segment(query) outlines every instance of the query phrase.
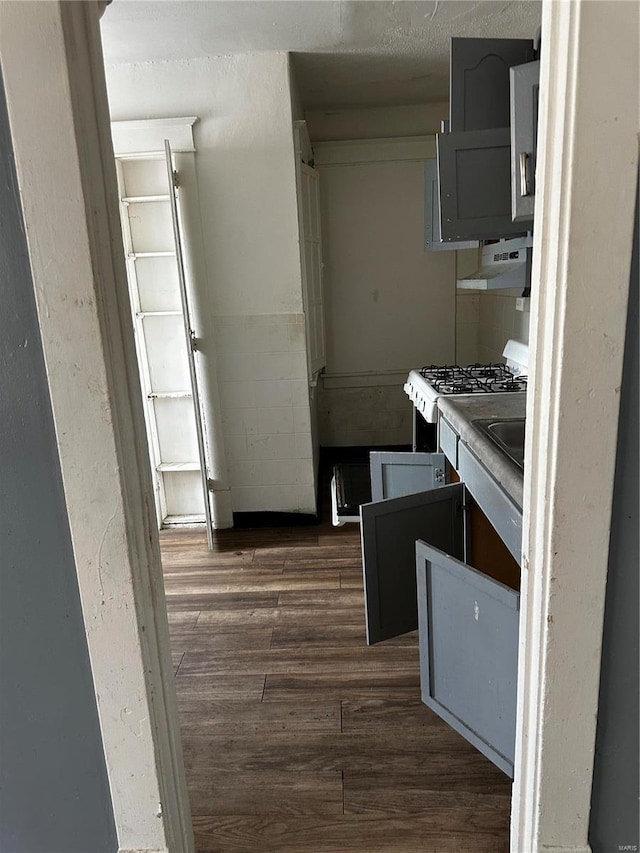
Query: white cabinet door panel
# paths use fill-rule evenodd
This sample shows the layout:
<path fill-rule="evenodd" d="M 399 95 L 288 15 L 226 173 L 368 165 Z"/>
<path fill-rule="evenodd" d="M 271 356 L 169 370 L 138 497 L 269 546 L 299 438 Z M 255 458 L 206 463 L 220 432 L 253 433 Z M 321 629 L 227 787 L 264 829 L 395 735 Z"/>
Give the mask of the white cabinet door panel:
<path fill-rule="evenodd" d="M 370 453 L 371 492 L 373 502 L 425 491 L 445 484 L 445 459 L 442 453 L 375 451 Z"/>
<path fill-rule="evenodd" d="M 367 640 L 370 645 L 416 629 L 418 625 L 415 544 L 417 540 L 424 537 L 448 553 L 462 559 L 464 555 L 463 486 L 458 483 L 423 492 L 365 504 L 360 507 Z"/>
<path fill-rule="evenodd" d="M 519 616 L 519 593 L 424 541 L 417 541 L 416 546 L 422 701 L 468 740 L 507 774 L 513 776 L 515 742 Z"/>

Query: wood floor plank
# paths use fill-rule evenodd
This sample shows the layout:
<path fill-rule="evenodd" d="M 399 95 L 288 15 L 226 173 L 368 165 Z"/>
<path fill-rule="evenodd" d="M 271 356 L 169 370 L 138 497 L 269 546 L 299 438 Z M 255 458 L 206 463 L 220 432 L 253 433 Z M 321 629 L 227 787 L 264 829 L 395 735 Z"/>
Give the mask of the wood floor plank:
<path fill-rule="evenodd" d="M 279 650 L 275 649 L 248 651 L 219 651 L 214 657 L 207 652 L 187 651 L 180 670 L 186 675 L 225 673 L 231 671 L 240 674 L 276 674 L 293 673 L 303 675 L 375 672 L 385 674 L 397 668 L 419 667 L 418 650 L 413 647 L 393 647 L 315 648 L 311 646 L 306 648 Z"/>
<path fill-rule="evenodd" d="M 435 809 L 424 815 L 412 815 L 410 820 L 405 817 L 337 816 L 333 819 L 304 817 L 285 820 L 266 817 L 231 816 L 227 817 L 197 816 L 193 822 L 198 853 L 243 853 L 263 851 L 267 853 L 508 853 L 508 828 L 503 821 L 497 826 L 493 815 L 484 811 L 477 813 L 472 809 L 463 807 L 456 809 Z"/>
<path fill-rule="evenodd" d="M 262 575 L 266 573 L 274 575 L 282 574 L 284 570 L 284 560 L 265 564 L 249 562 L 236 565 L 232 564 L 220 566 L 190 566 L 172 567 L 164 569 L 163 573 L 165 584 L 170 580 L 175 583 L 188 582 L 192 580 L 209 581 L 214 583 L 236 573 L 243 577 L 247 575 L 252 576 Z"/>
<path fill-rule="evenodd" d="M 168 621 L 170 631 L 177 630 L 181 630 L 185 628 L 194 629 L 200 613 L 199 609 L 190 611 L 168 611 Z"/>
<path fill-rule="evenodd" d="M 263 696 L 265 681 L 265 675 L 252 675 L 218 674 L 212 677 L 194 676 L 184 675 L 180 670 L 175 679 L 178 703 L 178 708 L 182 707 L 184 703 L 188 704 L 193 698 L 207 699 L 215 701 L 232 699 L 250 702 L 260 702 Z"/>
<path fill-rule="evenodd" d="M 185 765 L 188 769 L 210 766 L 239 773 L 262 770 L 288 770 L 293 773 L 312 771 L 340 771 L 356 773 L 375 773 L 403 775 L 410 773 L 429 774 L 432 782 L 440 776 L 443 780 L 442 785 L 483 784 L 474 780 L 477 776 L 483 781 L 483 771 L 490 762 L 449 727 L 445 730 L 434 729 L 413 737 L 406 737 L 399 741 L 376 741 L 367 735 L 357 735 L 297 732 L 275 733 L 269 736 L 242 735 L 235 737 L 211 735 L 201 730 L 192 735 L 187 727 L 183 732 L 183 749 Z"/>
<path fill-rule="evenodd" d="M 206 655 L 211 655 L 215 652 L 222 651 L 242 651 L 265 650 L 270 648 L 273 630 L 270 626 L 249 628 L 238 625 L 235 630 L 213 631 L 172 631 L 171 636 L 172 647 L 181 648 L 185 651 Z"/>
<path fill-rule="evenodd" d="M 425 813 L 435 809 L 455 809 L 461 807 L 477 810 L 484 809 L 495 813 L 496 820 L 502 823 L 508 818 L 510 810 L 511 786 L 502 773 L 487 762 L 487 768 L 469 766 L 470 772 L 454 773 L 450 771 L 444 775 L 437 775 L 431 764 L 421 773 L 415 771 L 402 773 L 344 773 L 344 814 L 374 814 L 381 815 Z M 486 774 L 479 771 L 486 768 Z"/>
<path fill-rule="evenodd" d="M 415 733 L 435 726 L 443 729 L 447 726 L 436 714 L 424 705 L 419 696 L 411 699 L 392 697 L 358 700 L 345 700 L 341 703 L 342 725 L 343 732 L 361 734 L 369 732 L 375 737 L 385 734 L 390 737 L 397 737 L 407 731 Z"/>
<path fill-rule="evenodd" d="M 342 572 L 349 570 L 358 572 L 362 575 L 361 562 L 361 556 L 359 552 L 356 556 L 330 557 L 326 557 L 320 552 L 317 557 L 286 559 L 284 562 L 284 570 L 285 574 L 291 573 L 308 572 L 320 572 L 324 570 L 334 570 L 338 569 Z"/>
<path fill-rule="evenodd" d="M 263 701 L 297 701 L 302 697 L 313 695 L 324 701 L 328 698 L 348 699 L 352 700 L 393 697 L 414 698 L 420 695 L 419 673 L 413 668 L 402 670 L 396 669 L 392 672 L 361 672 L 324 674 L 311 676 L 297 674 L 267 675 L 264 690 Z"/>
<path fill-rule="evenodd" d="M 248 608 L 254 609 L 262 607 L 274 607 L 278 601 L 278 592 L 258 592 L 226 593 L 219 591 L 202 594 L 185 593 L 177 589 L 165 591 L 168 611 L 169 612 L 198 610 L 204 612 L 216 608 L 228 612 L 232 610 L 244 610 Z"/>
<path fill-rule="evenodd" d="M 360 525 L 359 524 L 348 524 L 341 528 L 331 528 L 330 532 L 319 533 L 318 538 L 318 545 L 322 547 L 334 547 L 342 544 L 346 545 L 359 546 L 361 541 L 360 532 Z"/>
<path fill-rule="evenodd" d="M 255 561 L 266 562 L 274 559 L 278 560 L 282 559 L 291 561 L 298 560 L 316 560 L 321 561 L 329 559 L 341 559 L 348 558 L 356 561 L 361 555 L 360 544 L 351 544 L 346 543 L 341 545 L 323 546 L 306 546 L 255 548 Z"/>
<path fill-rule="evenodd" d="M 241 565 L 253 561 L 253 550 L 233 551 L 222 554 L 208 551 L 188 550 L 167 550 L 162 553 L 162 561 L 163 569 L 171 569 L 186 566 L 190 567 L 201 566 L 222 566 Z"/>
<path fill-rule="evenodd" d="M 309 733 L 338 733 L 340 729 L 340 704 L 338 700 L 320 702 L 315 699 L 303 701 L 294 704 L 290 702 L 271 702 L 247 703 L 242 699 L 212 700 L 208 698 L 193 697 L 180 700 L 180 720 L 182 728 L 189 731 L 190 737 L 212 735 L 256 735 L 269 736 L 286 732 Z"/>
<path fill-rule="evenodd" d="M 241 777 L 232 772 L 218 771 L 212 775 L 210 768 L 191 770 L 188 779 L 189 798 L 193 815 L 263 815 L 277 819 L 282 816 L 305 817 L 341 815 L 343 811 L 342 790 L 342 774 L 338 772 L 292 774 L 286 771 L 263 771 L 243 773 Z"/>
<path fill-rule="evenodd" d="M 306 591 L 288 591 L 280 593 L 278 600 L 279 606 L 312 607 L 360 607 L 364 610 L 364 596 L 361 590 L 336 590 L 310 589 Z"/>
<path fill-rule="evenodd" d="M 239 572 L 231 576 L 221 576 L 213 580 L 193 580 L 189 578 L 182 580 L 169 579 L 165 583 L 165 593 L 168 597 L 174 593 L 196 596 L 217 593 L 233 593 L 237 594 L 257 592 L 273 592 L 316 590 L 340 590 L 340 578 L 338 572 L 325 573 L 321 578 L 311 577 L 306 574 L 273 575 L 269 573 L 246 574 Z"/>
<path fill-rule="evenodd" d="M 329 620 L 325 623 L 302 625 L 295 622 L 291 625 L 274 627 L 271 644 L 271 648 L 292 649 L 310 645 L 327 647 L 346 646 L 356 646 L 360 648 L 366 643 L 366 632 L 363 619 L 361 617 L 355 625 L 349 622 L 333 622 Z"/>
<path fill-rule="evenodd" d="M 364 586 L 364 582 L 362 568 L 358 567 L 356 570 L 340 570 L 340 585 L 341 589 L 348 589 L 363 590 Z"/>
<path fill-rule="evenodd" d="M 350 624 L 364 628 L 364 611 L 362 606 L 352 607 L 337 607 L 331 608 L 283 606 L 281 607 L 267 607 L 202 610 L 195 626 L 195 632 L 216 627 L 223 630 L 225 625 L 260 625 L 289 626 Z"/>

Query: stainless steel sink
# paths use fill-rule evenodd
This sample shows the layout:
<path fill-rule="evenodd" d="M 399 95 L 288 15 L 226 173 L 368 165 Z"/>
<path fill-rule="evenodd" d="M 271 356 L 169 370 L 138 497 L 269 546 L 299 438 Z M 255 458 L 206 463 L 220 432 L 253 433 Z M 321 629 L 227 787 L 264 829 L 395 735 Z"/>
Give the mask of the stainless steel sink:
<path fill-rule="evenodd" d="M 499 447 L 513 461 L 524 470 L 524 456 L 525 422 L 524 417 L 514 419 L 488 420 L 474 420 L 474 425 Z"/>

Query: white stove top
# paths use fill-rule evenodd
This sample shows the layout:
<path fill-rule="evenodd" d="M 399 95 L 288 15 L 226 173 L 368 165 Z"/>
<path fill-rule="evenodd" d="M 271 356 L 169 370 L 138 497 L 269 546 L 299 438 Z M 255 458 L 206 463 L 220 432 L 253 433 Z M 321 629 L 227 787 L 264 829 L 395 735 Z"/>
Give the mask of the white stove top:
<path fill-rule="evenodd" d="M 526 376 L 514 373 L 509 367 L 503 364 L 475 364 L 463 367 L 456 365 L 439 366 L 433 365 L 410 371 L 404 389 L 416 408 L 429 423 L 437 423 L 437 400 L 442 395 L 463 395 L 512 392 L 526 390 Z"/>

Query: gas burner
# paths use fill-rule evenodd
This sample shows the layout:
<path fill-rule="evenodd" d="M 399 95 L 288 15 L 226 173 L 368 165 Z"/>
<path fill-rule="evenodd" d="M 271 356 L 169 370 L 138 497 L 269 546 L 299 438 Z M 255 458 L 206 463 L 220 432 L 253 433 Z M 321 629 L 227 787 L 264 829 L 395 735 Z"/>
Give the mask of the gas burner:
<path fill-rule="evenodd" d="M 470 383 L 462 382 L 458 383 L 444 383 L 437 389 L 443 394 L 471 394 L 478 390 L 477 386 Z"/>
<path fill-rule="evenodd" d="M 469 374 L 477 378 L 492 379 L 496 380 L 505 377 L 510 377 L 511 375 L 510 371 L 503 364 L 489 364 L 485 365 L 479 364 L 468 365 L 466 370 Z"/>
<path fill-rule="evenodd" d="M 434 389 L 440 394 L 471 394 L 487 391 L 486 383 L 480 382 L 477 378 L 469 376 L 465 371 L 459 370 L 454 377 L 441 381 L 432 381 Z"/>
<path fill-rule="evenodd" d="M 505 381 L 498 381 L 491 384 L 491 390 L 499 392 L 517 392 L 526 390 L 527 382 L 525 377 L 515 376 Z"/>
<path fill-rule="evenodd" d="M 423 377 L 435 380 L 445 380 L 451 378 L 460 372 L 460 368 L 454 365 L 436 366 L 438 365 L 429 365 L 421 368 L 420 373 Z"/>

